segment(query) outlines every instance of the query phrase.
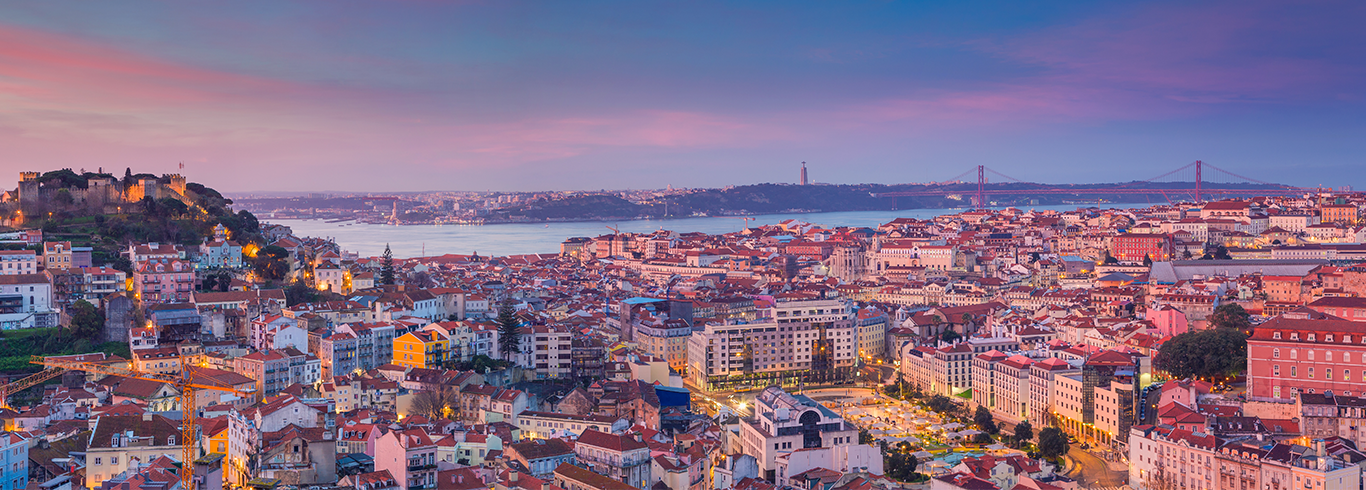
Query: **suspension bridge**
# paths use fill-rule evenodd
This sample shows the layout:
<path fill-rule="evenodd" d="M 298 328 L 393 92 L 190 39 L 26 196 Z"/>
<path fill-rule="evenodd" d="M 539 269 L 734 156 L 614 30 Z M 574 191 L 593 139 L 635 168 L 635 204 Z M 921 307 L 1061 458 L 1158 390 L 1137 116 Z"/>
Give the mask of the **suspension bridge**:
<path fill-rule="evenodd" d="M 1207 196 L 1253 196 L 1296 195 L 1321 191 L 1324 189 L 1288 186 L 1249 178 L 1200 161 L 1196 161 L 1149 179 L 1105 187 L 1056 186 L 1023 181 L 981 165 L 924 190 L 875 193 L 874 197 L 885 198 L 910 197 L 941 197 L 971 193 L 971 189 L 964 189 L 965 180 L 975 171 L 976 185 L 974 204 L 979 207 L 985 206 L 988 196 L 1033 194 L 1092 195 L 1162 195 L 1170 201 L 1173 195 L 1183 199 L 1188 197 L 1199 203 Z M 988 188 L 988 173 L 1002 179 L 992 184 L 1010 183 L 1009 188 Z M 1152 184 L 1184 184 L 1186 187 L 1163 187 Z M 1205 176 L 1206 170 L 1214 171 L 1210 177 Z M 1165 180 L 1175 178 L 1182 180 Z"/>

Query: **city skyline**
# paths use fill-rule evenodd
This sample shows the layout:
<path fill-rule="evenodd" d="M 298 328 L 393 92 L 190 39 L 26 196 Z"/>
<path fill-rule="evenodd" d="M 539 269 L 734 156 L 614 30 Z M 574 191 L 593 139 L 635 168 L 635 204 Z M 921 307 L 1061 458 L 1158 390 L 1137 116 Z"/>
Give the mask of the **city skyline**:
<path fill-rule="evenodd" d="M 1030 9 L 1003 3 L 973 6 L 895 3 L 821 5 L 733 4 L 493 3 L 337 4 L 303 2 L 220 6 L 137 3 L 66 9 L 54 4 L 24 3 L 0 6 L 0 144 L 7 148 L 7 172 L 61 168 L 179 172 L 227 192 L 314 191 L 544 190 L 703 187 L 797 181 L 800 162 L 807 162 L 813 183 L 887 183 L 941 181 L 979 164 L 1037 182 L 1120 182 L 1146 178 L 1198 159 L 1259 179 L 1303 186 L 1358 184 L 1366 173 L 1361 164 L 1366 35 L 1354 28 L 1366 17 L 1366 7 L 1343 1 L 1284 6 L 1268 3 L 1079 3 Z"/>

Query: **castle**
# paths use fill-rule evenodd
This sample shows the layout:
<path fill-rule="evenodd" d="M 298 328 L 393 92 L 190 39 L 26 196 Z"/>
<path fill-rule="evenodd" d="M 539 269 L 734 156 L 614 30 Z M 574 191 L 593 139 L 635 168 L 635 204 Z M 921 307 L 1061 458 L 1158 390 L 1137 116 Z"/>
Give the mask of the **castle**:
<path fill-rule="evenodd" d="M 67 186 L 60 182 L 40 183 L 41 172 L 21 171 L 18 189 L 12 193 L 6 193 L 8 198 L 23 203 L 50 202 L 60 190 L 65 189 L 71 196 L 74 203 L 90 207 L 120 206 L 140 202 L 145 196 L 155 199 L 172 198 L 188 203 L 192 201 L 187 195 L 187 180 L 180 174 L 166 174 L 159 178 L 143 177 L 127 186 L 117 178 L 101 176 L 86 178 L 87 188 Z"/>

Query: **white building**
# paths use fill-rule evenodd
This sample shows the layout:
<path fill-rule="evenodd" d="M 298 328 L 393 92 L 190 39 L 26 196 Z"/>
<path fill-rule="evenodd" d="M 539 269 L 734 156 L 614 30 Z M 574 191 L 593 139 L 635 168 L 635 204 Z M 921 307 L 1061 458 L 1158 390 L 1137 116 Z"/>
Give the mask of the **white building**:
<path fill-rule="evenodd" d="M 771 384 L 796 386 L 804 376 L 840 376 L 853 368 L 856 360 L 858 345 L 857 329 L 853 320 L 855 312 L 852 302 L 840 299 L 781 302 L 761 311 L 756 321 L 742 324 L 724 324 L 710 323 L 692 333 L 688 341 L 688 374 L 696 385 L 706 390 L 733 388 L 741 383 L 759 386 Z"/>
<path fill-rule="evenodd" d="M 761 476 L 771 481 L 778 481 L 790 475 L 777 475 L 776 457 L 803 449 L 841 447 L 858 444 L 858 428 L 848 424 L 836 413 L 804 395 L 792 395 L 772 385 L 757 396 L 753 407 L 754 416 L 741 420 L 741 432 L 743 453 L 755 457 L 759 462 Z"/>
<path fill-rule="evenodd" d="M 14 275 L 0 275 L 0 329 L 43 328 L 56 326 L 58 314 L 52 309 L 52 276 L 45 271 L 41 273 Z"/>

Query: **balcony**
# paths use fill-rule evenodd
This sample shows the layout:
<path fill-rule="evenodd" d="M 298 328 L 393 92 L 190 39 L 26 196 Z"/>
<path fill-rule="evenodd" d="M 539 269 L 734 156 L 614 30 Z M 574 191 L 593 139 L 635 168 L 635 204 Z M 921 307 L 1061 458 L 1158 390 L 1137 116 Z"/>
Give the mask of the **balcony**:
<path fill-rule="evenodd" d="M 412 464 L 410 463 L 407 468 L 407 471 L 412 472 L 431 470 L 436 468 L 436 464 Z"/>

